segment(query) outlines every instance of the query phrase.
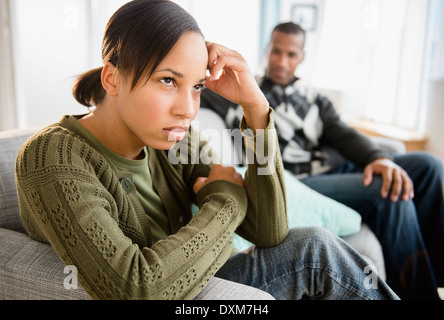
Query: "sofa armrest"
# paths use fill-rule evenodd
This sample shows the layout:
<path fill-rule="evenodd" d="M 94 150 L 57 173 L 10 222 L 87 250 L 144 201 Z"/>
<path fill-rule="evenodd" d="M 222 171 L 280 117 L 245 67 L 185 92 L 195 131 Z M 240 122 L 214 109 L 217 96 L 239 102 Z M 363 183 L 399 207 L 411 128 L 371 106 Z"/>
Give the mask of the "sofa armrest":
<path fill-rule="evenodd" d="M 405 154 L 406 152 L 406 148 L 405 144 L 401 141 L 389 138 L 375 136 L 369 137 L 369 138 L 381 148 L 386 151 L 387 151 L 392 154 Z"/>
<path fill-rule="evenodd" d="M 44 244 L 33 240 L 26 235 L 22 233 L 2 228 L 0 228 L 0 273 L 0 299 L 35 300 L 83 300 L 90 299 L 89 295 L 79 285 L 77 289 L 66 289 L 64 283 L 68 275 L 64 273 L 66 267 L 50 245 Z"/>
<path fill-rule="evenodd" d="M 41 243 L 33 240 L 26 235 L 22 233 L 6 229 L 0 227 L 0 300 L 87 300 L 92 299 L 78 283 L 76 289 L 71 286 L 75 283 L 69 282 L 65 289 L 65 281 L 70 274 L 65 273 L 65 266 L 50 245 Z M 200 300 L 273 300 L 272 296 L 258 289 L 214 277 L 206 287 L 195 299 Z"/>
<path fill-rule="evenodd" d="M 271 295 L 263 291 L 253 287 L 218 278 L 217 277 L 213 277 L 205 288 L 194 300 L 275 300 Z"/>

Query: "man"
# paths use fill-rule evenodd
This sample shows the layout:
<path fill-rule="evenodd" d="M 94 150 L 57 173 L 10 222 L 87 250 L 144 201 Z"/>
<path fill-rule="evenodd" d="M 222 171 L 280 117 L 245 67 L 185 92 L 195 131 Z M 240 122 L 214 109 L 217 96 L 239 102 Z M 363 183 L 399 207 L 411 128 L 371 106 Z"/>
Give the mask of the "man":
<path fill-rule="evenodd" d="M 402 299 L 439 299 L 436 288 L 444 286 L 444 221 L 442 164 L 434 157 L 425 153 L 412 153 L 394 156 L 382 150 L 368 139 L 343 123 L 329 100 L 312 89 L 304 86 L 294 75 L 297 67 L 304 59 L 305 30 L 293 23 L 284 23 L 277 26 L 272 33 L 268 54 L 268 65 L 265 77 L 260 82 L 260 86 L 275 113 L 275 120 L 284 166 L 311 188 L 356 210 L 377 236 L 382 246 L 386 265 L 387 282 Z M 234 105 L 206 90 L 201 96 L 201 107 L 214 109 L 232 129 L 239 127 L 239 106 Z"/>

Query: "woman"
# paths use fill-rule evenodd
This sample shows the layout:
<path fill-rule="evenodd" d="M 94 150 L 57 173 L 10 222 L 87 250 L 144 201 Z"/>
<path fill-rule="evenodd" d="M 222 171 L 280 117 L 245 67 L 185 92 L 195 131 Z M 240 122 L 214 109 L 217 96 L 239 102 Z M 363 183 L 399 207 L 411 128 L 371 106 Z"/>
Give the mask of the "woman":
<path fill-rule="evenodd" d="M 17 157 L 17 185 L 22 218 L 31 237 L 51 244 L 64 262 L 77 267 L 81 284 L 94 299 L 193 299 L 217 272 L 222 277 L 261 288 L 268 291 L 277 298 L 300 298 L 321 293 L 325 298 L 365 298 L 370 299 L 397 298 L 378 277 L 378 289 L 365 289 L 365 262 L 337 238 L 317 228 L 310 228 L 288 231 L 283 185 L 282 166 L 273 128 L 273 114 L 242 57 L 237 53 L 222 46 L 205 42 L 196 21 L 175 3 L 165 0 L 134 0 L 125 5 L 114 14 L 107 25 L 102 48 L 104 67 L 80 75 L 73 91 L 75 98 L 85 106 L 94 106 L 94 111 L 84 115 L 63 117 L 61 121 L 42 130 L 24 144 Z M 179 145 L 192 152 L 193 144 L 190 125 L 198 110 L 200 92 L 204 86 L 243 106 L 244 120 L 242 124 L 247 147 L 254 152 L 257 141 L 273 141 L 266 155 L 273 155 L 250 165 L 245 180 L 232 168 L 191 160 L 193 153 L 178 154 Z M 232 236 L 235 231 L 257 245 L 254 258 L 246 254 L 232 254 Z M 194 202 L 201 209 L 192 219 L 190 205 Z M 199 155 L 204 154 L 205 143 L 199 140 Z M 255 270 L 262 263 L 278 266 Z M 179 160 L 173 165 L 169 159 L 177 156 Z M 259 169 L 266 169 L 267 174 L 258 174 Z"/>

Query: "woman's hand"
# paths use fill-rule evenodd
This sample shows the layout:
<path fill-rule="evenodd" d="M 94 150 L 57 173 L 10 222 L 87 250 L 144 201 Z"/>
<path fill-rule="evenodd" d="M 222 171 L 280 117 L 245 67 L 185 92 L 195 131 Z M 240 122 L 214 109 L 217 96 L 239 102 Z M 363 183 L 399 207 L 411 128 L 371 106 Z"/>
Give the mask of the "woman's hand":
<path fill-rule="evenodd" d="M 244 181 L 242 175 L 238 173 L 234 167 L 226 167 L 219 164 L 216 164 L 211 170 L 209 174 L 208 178 L 204 177 L 201 177 L 197 179 L 193 187 L 194 192 L 197 194 L 200 189 L 207 184 L 213 181 L 220 180 L 225 180 L 236 184 L 244 188 Z"/>
<path fill-rule="evenodd" d="M 220 45 L 209 42 L 207 43 L 209 58 L 209 63 L 208 67 L 210 74 L 207 78 L 206 85 L 209 89 L 229 100 L 242 106 L 248 127 L 255 131 L 258 129 L 265 129 L 268 125 L 269 104 L 264 95 L 258 86 L 244 58 L 237 52 Z"/>

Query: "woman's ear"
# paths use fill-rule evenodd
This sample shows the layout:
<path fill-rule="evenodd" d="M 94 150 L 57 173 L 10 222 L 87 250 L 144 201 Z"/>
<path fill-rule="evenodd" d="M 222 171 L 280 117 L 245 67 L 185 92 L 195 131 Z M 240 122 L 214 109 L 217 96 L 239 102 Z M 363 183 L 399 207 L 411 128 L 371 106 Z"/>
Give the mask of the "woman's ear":
<path fill-rule="evenodd" d="M 112 63 L 108 62 L 106 62 L 103 68 L 101 77 L 102 85 L 105 91 L 111 96 L 116 96 L 118 93 L 118 84 L 117 69 Z"/>

